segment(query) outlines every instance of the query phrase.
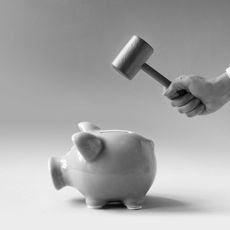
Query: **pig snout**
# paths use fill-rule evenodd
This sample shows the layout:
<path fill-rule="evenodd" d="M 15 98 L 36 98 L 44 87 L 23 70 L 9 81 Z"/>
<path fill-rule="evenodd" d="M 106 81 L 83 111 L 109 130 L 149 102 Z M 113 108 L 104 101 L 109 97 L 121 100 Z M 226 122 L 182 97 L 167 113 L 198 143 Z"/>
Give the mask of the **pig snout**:
<path fill-rule="evenodd" d="M 62 159 L 60 158 L 55 157 L 51 157 L 49 160 L 49 167 L 52 179 L 54 186 L 57 190 L 59 190 L 64 187 L 68 185 L 66 178 L 64 174 L 63 167 L 63 163 L 64 163 Z"/>

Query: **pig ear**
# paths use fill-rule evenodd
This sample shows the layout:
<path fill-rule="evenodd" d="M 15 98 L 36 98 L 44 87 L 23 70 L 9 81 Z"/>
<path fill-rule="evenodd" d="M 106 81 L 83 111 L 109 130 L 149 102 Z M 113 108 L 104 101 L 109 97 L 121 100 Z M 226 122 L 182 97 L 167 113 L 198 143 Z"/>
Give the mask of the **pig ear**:
<path fill-rule="evenodd" d="M 79 128 L 81 130 L 79 131 L 88 132 L 96 130 L 100 130 L 100 128 L 96 126 L 96 125 L 89 122 L 80 122 L 78 125 Z"/>
<path fill-rule="evenodd" d="M 81 132 L 73 135 L 72 138 L 73 143 L 74 143 L 84 158 L 88 161 L 93 161 L 98 155 L 102 150 L 103 146 L 102 140 L 96 136 L 90 133 L 85 132 Z"/>

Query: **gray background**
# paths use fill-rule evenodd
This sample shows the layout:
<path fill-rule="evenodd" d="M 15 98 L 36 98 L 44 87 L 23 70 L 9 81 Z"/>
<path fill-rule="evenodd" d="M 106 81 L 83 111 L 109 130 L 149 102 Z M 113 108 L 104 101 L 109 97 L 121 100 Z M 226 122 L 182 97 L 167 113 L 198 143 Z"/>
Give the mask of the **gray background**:
<path fill-rule="evenodd" d="M 213 78 L 222 73 L 230 64 L 230 10 L 230 2 L 226 0 L 161 0 L 157 1 L 145 0 L 35 0 L 0 0 L 0 103 L 1 107 L 0 120 L 0 136 L 1 140 L 0 153 L 0 177 L 3 182 L 0 192 L 1 198 L 0 212 L 7 227 L 12 229 L 20 224 L 25 227 L 32 225 L 37 217 L 43 220 L 36 225 L 38 229 L 44 227 L 45 223 L 62 228 L 66 222 L 72 227 L 78 215 L 82 215 L 79 221 L 83 225 L 87 217 L 100 222 L 101 213 L 86 210 L 81 199 L 81 195 L 73 190 L 66 189 L 59 193 L 53 190 L 47 170 L 47 158 L 52 155 L 61 157 L 71 146 L 70 136 L 77 131 L 77 123 L 85 120 L 90 121 L 105 129 L 125 129 L 135 131 L 155 141 L 158 164 L 158 174 L 155 184 L 151 190 L 146 215 L 146 210 L 137 214 L 127 214 L 123 208 L 102 212 L 108 218 L 126 218 L 128 225 L 133 225 L 133 215 L 136 221 L 150 222 L 153 226 L 163 221 L 171 227 L 183 217 L 183 223 L 190 226 L 196 222 L 212 226 L 229 223 L 230 199 L 229 173 L 230 159 L 229 104 L 214 114 L 190 119 L 181 115 L 171 107 L 169 101 L 162 96 L 162 86 L 140 71 L 132 82 L 125 79 L 112 69 L 111 62 L 121 48 L 133 34 L 139 35 L 152 45 L 155 51 L 148 63 L 171 80 L 182 74 L 196 74 L 209 78 Z M 158 217 L 154 220 L 151 219 L 153 213 Z M 91 228 L 94 222 L 86 222 Z"/>

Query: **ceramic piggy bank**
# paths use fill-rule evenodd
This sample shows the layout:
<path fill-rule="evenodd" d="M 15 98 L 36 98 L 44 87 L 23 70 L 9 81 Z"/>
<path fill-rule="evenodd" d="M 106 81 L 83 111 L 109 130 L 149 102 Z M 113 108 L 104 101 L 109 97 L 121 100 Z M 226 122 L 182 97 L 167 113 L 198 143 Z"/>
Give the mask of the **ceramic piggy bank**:
<path fill-rule="evenodd" d="M 73 146 L 68 153 L 61 158 L 52 157 L 49 161 L 49 166 L 53 182 L 56 189 L 60 189 L 66 186 L 71 186 L 79 190 L 85 198 L 87 207 L 92 208 L 101 208 L 110 202 L 121 202 L 129 209 L 138 209 L 142 208 L 142 204 L 145 196 L 152 184 L 156 173 L 156 162 L 154 152 L 154 146 L 152 141 L 130 131 L 118 130 L 102 130 L 92 123 L 86 122 L 82 122 L 78 124 L 80 131 L 72 136 Z"/>

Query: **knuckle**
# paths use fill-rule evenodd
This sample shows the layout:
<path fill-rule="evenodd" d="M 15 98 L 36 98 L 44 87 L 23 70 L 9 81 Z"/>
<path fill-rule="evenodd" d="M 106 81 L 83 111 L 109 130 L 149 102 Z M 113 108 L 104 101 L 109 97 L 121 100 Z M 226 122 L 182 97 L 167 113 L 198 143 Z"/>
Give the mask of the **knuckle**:
<path fill-rule="evenodd" d="M 184 75 L 181 75 L 177 77 L 176 80 L 180 80 L 183 79 Z"/>
<path fill-rule="evenodd" d="M 180 80 L 184 79 L 188 77 L 187 75 L 181 75 L 176 79 Z"/>

